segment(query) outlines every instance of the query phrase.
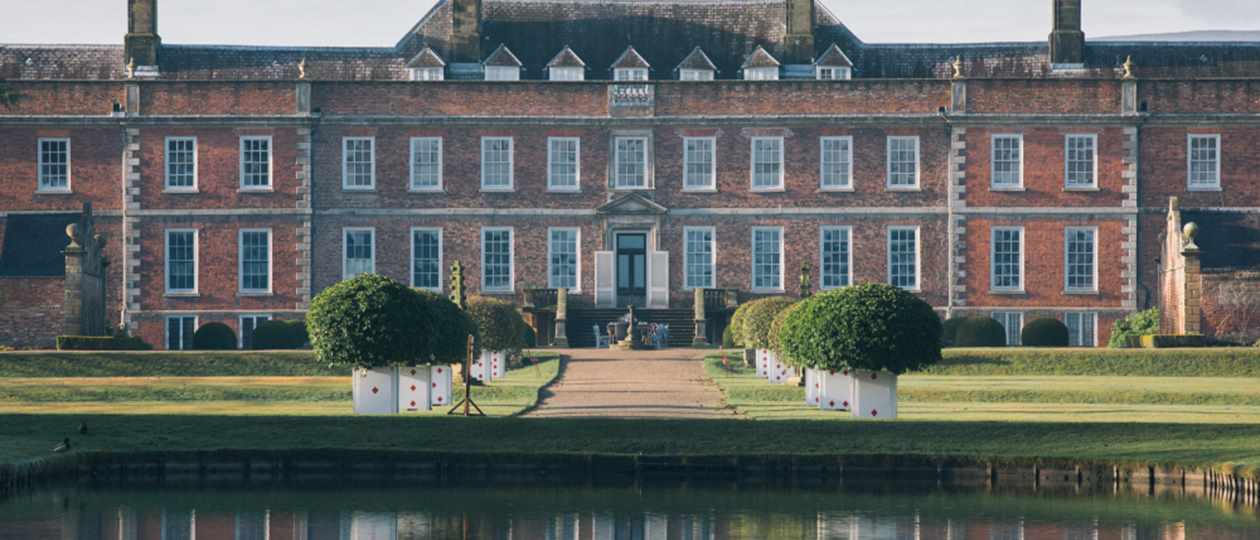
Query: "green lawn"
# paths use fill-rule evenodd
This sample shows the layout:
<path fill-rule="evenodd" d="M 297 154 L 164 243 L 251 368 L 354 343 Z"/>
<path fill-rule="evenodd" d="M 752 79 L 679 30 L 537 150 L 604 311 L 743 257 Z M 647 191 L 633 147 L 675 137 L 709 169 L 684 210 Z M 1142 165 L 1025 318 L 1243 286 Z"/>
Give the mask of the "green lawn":
<path fill-rule="evenodd" d="M 1010 348 L 970 349 L 944 349 L 943 362 L 924 371 L 925 375 L 982 375 L 1029 376 L 1038 375 L 1071 376 L 1216 377 L 1260 377 L 1260 348 L 1236 348 L 1158 349 L 1079 349 Z"/>

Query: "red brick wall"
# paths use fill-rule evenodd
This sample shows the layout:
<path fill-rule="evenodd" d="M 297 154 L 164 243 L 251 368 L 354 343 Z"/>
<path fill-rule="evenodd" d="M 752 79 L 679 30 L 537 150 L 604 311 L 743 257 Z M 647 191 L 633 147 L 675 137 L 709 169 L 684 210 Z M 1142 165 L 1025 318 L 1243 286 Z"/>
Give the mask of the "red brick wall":
<path fill-rule="evenodd" d="M 1014 80 L 967 80 L 968 113 L 1038 113 L 1119 114 L 1121 107 L 1121 84 L 1118 80 L 1030 79 Z"/>
<path fill-rule="evenodd" d="M 57 210 L 80 211 L 84 202 L 90 201 L 97 211 L 120 208 L 121 202 L 121 181 L 122 132 L 120 128 L 78 128 L 42 127 L 32 128 L 7 126 L 0 130 L 0 206 L 0 210 Z M 36 194 L 38 183 L 38 142 L 39 138 L 69 138 L 71 155 L 70 185 L 72 194 Z"/>
<path fill-rule="evenodd" d="M 664 116 L 719 115 L 757 115 L 889 113 L 934 115 L 940 107 L 949 105 L 950 88 L 948 81 L 932 80 L 897 80 L 889 81 L 856 80 L 843 83 L 824 81 L 727 81 L 701 84 L 687 83 L 662 83 L 656 85 L 656 115 Z"/>
<path fill-rule="evenodd" d="M 297 177 L 297 131 L 293 128 L 254 128 L 165 127 L 142 129 L 141 134 L 140 156 L 142 180 L 140 194 L 142 209 L 260 208 L 295 208 L 299 184 Z M 272 192 L 240 191 L 240 139 L 245 136 L 272 136 Z M 166 166 L 165 151 L 166 137 L 197 137 L 197 193 L 165 193 Z"/>
<path fill-rule="evenodd" d="M 1237 80 L 1181 80 L 1139 81 L 1139 99 L 1147 102 L 1151 112 L 1156 113 L 1178 112 L 1183 113 L 1253 113 L 1260 112 L 1260 82 L 1253 79 L 1241 79 Z"/>
<path fill-rule="evenodd" d="M 55 344 L 55 337 L 60 334 L 63 323 L 64 281 L 63 277 L 15 278 L 0 278 L 0 345 L 7 345 L 19 348 L 52 348 Z"/>
<path fill-rule="evenodd" d="M 140 84 L 141 110 L 144 115 L 286 115 L 295 113 L 297 109 L 296 84 L 291 82 L 266 82 L 258 81 L 246 83 L 232 82 L 191 82 L 147 81 Z"/>
<path fill-rule="evenodd" d="M 1255 150 L 1260 141 L 1260 127 L 1160 127 L 1144 128 L 1141 133 L 1141 201 L 1143 206 L 1167 207 L 1169 197 L 1178 195 L 1184 208 L 1260 206 L 1260 190 L 1256 189 L 1260 174 L 1260 154 Z M 1188 191 L 1188 138 L 1190 134 L 1221 135 L 1221 191 Z"/>
<path fill-rule="evenodd" d="M 1120 206 L 1127 196 L 1122 190 L 1125 181 L 1122 177 L 1125 139 L 1123 128 L 1113 127 L 1061 126 L 1063 127 L 999 129 L 969 128 L 966 134 L 967 148 L 967 191 L 965 196 L 968 206 L 1062 207 Z M 1098 191 L 1065 191 L 1066 136 L 1070 134 L 1098 134 L 1097 177 Z M 1023 191 L 996 191 L 992 189 L 992 137 L 996 134 L 1023 134 L 1024 164 Z"/>
<path fill-rule="evenodd" d="M 466 115 L 511 117 L 528 115 L 551 116 L 606 116 L 608 107 L 607 83 L 578 83 L 524 82 L 507 84 L 491 82 L 449 82 L 441 84 L 419 84 L 412 82 L 355 82 L 351 83 L 321 82 L 313 84 L 312 106 L 321 108 L 325 115 L 385 114 L 390 115 Z"/>
<path fill-rule="evenodd" d="M 20 97 L 16 104 L 7 108 L 0 108 L 0 113 L 8 115 L 111 115 L 114 102 L 125 103 L 125 88 L 123 83 L 105 81 L 99 82 L 73 82 L 51 81 L 44 82 L 24 81 L 6 81 L 6 85 L 16 92 Z"/>

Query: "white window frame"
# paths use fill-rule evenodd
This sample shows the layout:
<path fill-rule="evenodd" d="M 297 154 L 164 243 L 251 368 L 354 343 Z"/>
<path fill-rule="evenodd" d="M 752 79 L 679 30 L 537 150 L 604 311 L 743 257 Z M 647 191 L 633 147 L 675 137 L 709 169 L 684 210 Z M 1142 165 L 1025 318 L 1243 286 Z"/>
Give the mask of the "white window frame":
<path fill-rule="evenodd" d="M 703 137 L 683 137 L 683 144 L 683 177 L 683 192 L 717 192 L 716 176 L 717 138 L 713 136 L 705 136 Z M 691 142 L 706 141 L 709 147 L 709 174 L 708 182 L 703 185 L 694 185 L 690 184 L 691 176 L 691 167 L 692 161 L 687 147 Z"/>
<path fill-rule="evenodd" d="M 547 190 L 553 192 L 567 192 L 572 193 L 581 191 L 581 137 L 549 137 L 547 140 Z M 558 185 L 553 183 L 555 171 L 554 167 L 555 163 L 553 159 L 553 150 L 552 143 L 572 142 L 574 146 L 574 182 L 572 186 L 562 185 Z"/>
<path fill-rule="evenodd" d="M 750 138 L 750 192 L 782 192 L 785 188 L 785 171 L 786 167 L 785 154 L 786 137 L 778 136 L 759 136 Z M 778 143 L 778 173 L 773 185 L 757 186 L 757 143 L 771 141 Z"/>
<path fill-rule="evenodd" d="M 444 80 L 444 68 L 440 67 L 425 67 L 423 68 L 412 68 L 409 70 L 410 74 L 410 80 L 428 82 Z"/>
<path fill-rule="evenodd" d="M 851 80 L 851 68 L 845 67 L 823 66 L 816 66 L 816 80 Z"/>
<path fill-rule="evenodd" d="M 442 137 L 412 137 L 409 142 L 409 191 L 416 192 L 444 192 L 444 150 Z M 435 141 L 437 145 L 437 171 L 436 184 L 431 186 L 420 186 L 416 184 L 418 172 L 416 165 L 417 149 L 418 144 Z"/>
<path fill-rule="evenodd" d="M 480 188 L 482 192 L 510 192 L 514 191 L 514 138 L 509 136 L 484 136 L 480 138 L 481 143 L 480 162 L 481 175 Z M 488 143 L 507 141 L 508 166 L 507 185 L 487 185 L 487 166 L 486 156 L 488 149 Z"/>
<path fill-rule="evenodd" d="M 649 70 L 646 68 L 616 68 L 614 71 L 614 81 L 622 82 L 641 81 L 647 81 L 650 79 Z"/>
<path fill-rule="evenodd" d="M 1099 184 L 1098 174 L 1100 157 L 1099 152 L 1099 138 L 1097 133 L 1069 133 L 1064 136 L 1064 191 L 1097 191 Z M 1091 141 L 1093 151 L 1092 178 L 1092 184 L 1071 184 L 1071 160 L 1072 147 L 1071 143 L 1073 139 L 1087 139 Z"/>
<path fill-rule="evenodd" d="M 825 136 L 819 138 L 819 187 L 820 191 L 851 192 L 855 190 L 853 177 L 854 167 L 853 136 Z M 828 142 L 841 142 L 847 145 L 847 167 L 845 173 L 848 182 L 844 184 L 827 184 L 827 170 L 826 147 Z"/>
<path fill-rule="evenodd" d="M 886 142 L 886 188 L 890 191 L 917 191 L 921 189 L 922 164 L 921 141 L 920 137 L 916 135 L 914 136 L 888 136 Z M 893 183 L 893 148 L 894 143 L 899 141 L 913 141 L 914 145 L 915 160 L 914 183 L 911 185 L 901 185 Z"/>
<path fill-rule="evenodd" d="M 182 322 L 183 319 L 192 319 L 192 330 L 194 334 L 198 328 L 200 318 L 196 315 L 169 315 L 163 317 L 164 329 L 164 344 L 166 350 L 194 350 L 191 344 L 193 336 L 188 336 L 187 338 L 190 344 L 189 348 L 183 348 L 184 340 Z M 170 323 L 172 319 L 180 319 L 181 323 L 180 349 L 170 349 Z"/>
<path fill-rule="evenodd" d="M 679 81 L 713 81 L 715 77 L 713 70 L 703 69 L 679 69 Z"/>
<path fill-rule="evenodd" d="M 1064 312 L 1063 323 L 1069 328 L 1069 347 L 1080 347 L 1093 348 L 1098 346 L 1098 312 L 1088 311 L 1080 312 Z M 1071 343 L 1072 329 L 1071 319 L 1074 317 L 1078 318 L 1077 325 L 1083 325 L 1086 320 L 1091 320 L 1092 324 L 1092 335 L 1087 337 L 1081 333 L 1082 340 L 1078 343 Z"/>
<path fill-rule="evenodd" d="M 683 231 L 682 259 L 683 269 L 683 289 L 689 291 L 697 289 L 708 289 L 716 287 L 717 275 L 717 245 L 716 228 L 711 226 L 684 226 Z M 689 254 L 690 232 L 700 232 L 708 234 L 709 240 L 709 281 L 705 286 L 695 287 L 691 285 Z"/>
<path fill-rule="evenodd" d="M 908 287 L 901 287 L 905 290 L 913 292 L 920 292 L 922 283 L 922 242 L 921 227 L 916 225 L 911 226 L 892 226 L 888 227 L 886 235 L 886 251 L 887 283 L 894 285 L 893 274 L 892 249 L 893 233 L 897 231 L 913 231 L 915 235 L 915 279 L 913 285 Z"/>
<path fill-rule="evenodd" d="M 785 270 L 785 229 L 781 226 L 760 226 L 751 228 L 750 243 L 750 259 L 751 263 L 750 280 L 750 291 L 757 293 L 767 293 L 784 292 Z M 770 287 L 757 287 L 757 232 L 772 231 L 778 233 L 778 264 L 779 272 L 777 285 Z"/>
<path fill-rule="evenodd" d="M 989 255 L 990 277 L 990 291 L 997 293 L 1023 293 L 1025 289 L 1026 249 L 1026 241 L 1025 228 L 1021 226 L 998 226 L 990 228 L 990 251 Z M 998 286 L 997 263 L 997 236 L 1001 233 L 1016 232 L 1019 237 L 1018 249 L 1019 248 L 1018 284 L 1014 286 Z"/>
<path fill-rule="evenodd" d="M 274 269 L 274 245 L 272 229 L 268 228 L 243 228 L 238 231 L 238 293 L 242 295 L 270 295 L 273 291 Z M 245 258 L 244 236 L 248 233 L 266 233 L 268 253 L 267 268 L 267 284 L 265 289 L 250 289 L 245 287 L 245 276 L 244 272 Z"/>
<path fill-rule="evenodd" d="M 565 82 L 584 81 L 585 68 L 569 66 L 553 67 L 548 68 L 548 81 Z"/>
<path fill-rule="evenodd" d="M 553 281 L 554 276 L 553 271 L 553 249 L 552 234 L 557 231 L 572 232 L 574 236 L 575 278 L 574 286 L 568 289 L 572 293 L 580 294 L 582 281 L 582 259 L 581 227 L 549 227 L 547 230 L 547 279 L 549 288 L 557 289 L 561 288 Z"/>
<path fill-rule="evenodd" d="M 520 81 L 521 68 L 512 66 L 484 66 L 483 77 L 484 81 L 509 82 Z"/>
<path fill-rule="evenodd" d="M 238 349 L 244 350 L 245 346 L 244 340 L 245 332 L 245 319 L 254 319 L 254 331 L 256 331 L 259 320 L 267 321 L 273 320 L 273 315 L 268 313 L 251 313 L 249 314 L 240 314 L 237 318 L 238 325 L 237 327 Z"/>
<path fill-rule="evenodd" d="M 164 273 L 163 277 L 165 294 L 169 296 L 194 296 L 199 294 L 199 230 L 191 228 L 171 228 L 165 230 L 163 236 L 164 243 L 163 247 Z M 193 287 L 189 289 L 170 289 L 170 277 L 171 273 L 170 260 L 170 238 L 173 233 L 190 233 L 192 237 L 192 275 Z"/>
<path fill-rule="evenodd" d="M 1221 167 L 1223 159 L 1221 134 L 1202 134 L 1192 133 L 1187 135 L 1187 144 L 1186 148 L 1187 164 L 1187 191 L 1220 191 L 1222 183 L 1221 172 Z M 1213 140 L 1215 147 L 1215 184 L 1199 184 L 1197 185 L 1193 183 L 1193 144 L 1197 140 Z"/>
<path fill-rule="evenodd" d="M 652 185 L 652 173 L 649 168 L 651 164 L 651 138 L 643 135 L 618 135 L 613 137 L 613 161 L 612 165 L 613 189 L 618 190 L 650 190 Z M 621 141 L 629 141 L 637 140 L 642 142 L 643 146 L 642 166 L 643 176 L 641 185 L 631 185 L 623 183 L 620 171 L 621 157 L 618 146 Z"/>
<path fill-rule="evenodd" d="M 245 192 L 268 192 L 274 189 L 275 181 L 274 170 L 275 150 L 273 137 L 269 135 L 263 136 L 250 135 L 239 137 L 239 175 L 238 190 Z M 247 185 L 245 168 L 246 160 L 246 143 L 253 141 L 267 141 L 267 155 L 268 159 L 267 168 L 267 183 L 263 185 Z"/>
<path fill-rule="evenodd" d="M 1079 227 L 1071 226 L 1064 229 L 1064 290 L 1067 294 L 1093 294 L 1099 292 L 1099 245 L 1099 226 L 1087 226 Z M 1092 267 L 1092 286 L 1087 288 L 1075 287 L 1070 286 L 1070 243 L 1072 233 L 1077 231 L 1090 231 L 1092 235 L 1092 252 L 1093 256 Z"/>
<path fill-rule="evenodd" d="M 171 193 L 196 193 L 199 189 L 198 169 L 199 165 L 198 139 L 194 136 L 165 137 L 164 144 L 164 173 L 163 191 Z M 192 144 L 192 182 L 190 186 L 171 186 L 172 175 L 171 144 L 181 142 L 188 142 Z"/>
<path fill-rule="evenodd" d="M 820 290 L 828 290 L 850 286 L 854 285 L 854 271 L 853 260 L 854 248 L 853 227 L 845 225 L 822 225 L 819 229 L 819 278 L 818 282 Z M 847 272 L 844 276 L 846 284 L 839 286 L 830 286 L 826 284 L 825 276 L 826 260 L 824 248 L 826 234 L 829 232 L 843 232 L 846 236 L 846 242 L 848 246 L 846 266 Z"/>
<path fill-rule="evenodd" d="M 347 191 L 370 191 L 375 190 L 376 182 L 376 152 L 375 137 L 367 136 L 342 137 L 342 190 Z M 369 183 L 365 185 L 350 183 L 350 153 L 349 146 L 353 143 L 360 143 L 367 142 L 369 147 L 369 172 L 368 177 Z"/>
<path fill-rule="evenodd" d="M 343 227 L 342 230 L 340 247 L 342 258 L 342 279 L 350 279 L 348 265 L 350 260 L 347 256 L 346 252 L 347 242 L 347 236 L 352 233 L 368 232 L 371 238 L 370 267 L 365 273 L 375 273 L 376 269 L 376 262 L 377 242 L 376 231 L 374 227 Z"/>
<path fill-rule="evenodd" d="M 779 80 L 780 76 L 780 69 L 777 67 L 758 67 L 754 68 L 748 68 L 743 70 L 743 79 L 749 81 L 768 81 Z"/>
<path fill-rule="evenodd" d="M 1017 133 L 996 133 L 991 136 L 990 157 L 990 190 L 995 191 L 1024 191 L 1025 165 L 1025 147 L 1023 134 Z M 1017 141 L 1018 165 L 1017 176 L 1014 183 L 998 182 L 997 160 L 997 147 L 999 139 L 1013 139 Z"/>
<path fill-rule="evenodd" d="M 36 148 L 37 157 L 36 161 L 37 167 L 37 180 L 36 193 L 71 193 L 73 184 L 72 157 L 72 148 L 71 139 L 67 137 L 49 137 L 47 138 L 38 138 Z M 44 160 L 43 144 L 47 142 L 64 142 L 66 150 L 66 158 L 65 162 L 66 170 L 65 186 L 47 187 L 48 180 L 44 172 L 44 167 L 47 163 Z"/>
<path fill-rule="evenodd" d="M 481 227 L 480 232 L 480 276 L 481 293 L 500 294 L 513 293 L 516 287 L 515 272 L 515 235 L 513 227 Z M 486 233 L 491 232 L 504 232 L 508 232 L 509 256 L 509 286 L 505 288 L 491 288 L 487 286 L 487 273 L 485 268 L 486 254 Z"/>
<path fill-rule="evenodd" d="M 409 282 L 412 287 L 430 291 L 441 294 L 444 289 L 444 235 L 442 227 L 412 227 L 409 232 L 408 236 L 410 253 L 409 274 Z M 419 286 L 416 282 L 416 237 L 417 233 L 432 233 L 436 234 L 438 251 L 437 259 L 438 275 L 438 287 L 425 287 Z"/>
<path fill-rule="evenodd" d="M 991 317 L 1003 326 L 1006 336 L 1006 346 L 1011 347 L 1017 347 L 1022 345 L 1023 312 L 1013 311 L 1001 311 L 992 313 Z M 1011 322 L 1017 322 L 1016 327 L 1013 329 L 1009 326 Z"/>

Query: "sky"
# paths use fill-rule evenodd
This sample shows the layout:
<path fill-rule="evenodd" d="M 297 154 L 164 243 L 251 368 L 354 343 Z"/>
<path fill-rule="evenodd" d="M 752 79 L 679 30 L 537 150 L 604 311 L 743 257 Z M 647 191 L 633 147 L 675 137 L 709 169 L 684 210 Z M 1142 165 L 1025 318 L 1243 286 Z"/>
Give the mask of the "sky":
<path fill-rule="evenodd" d="M 159 34 L 169 43 L 336 46 L 391 46 L 434 5 L 431 0 L 159 0 Z M 1047 38 L 1051 23 L 1051 0 L 823 0 L 825 4 L 863 40 L 870 43 L 893 42 L 919 43 L 942 42 L 1039 41 Z M 1094 37 L 1204 30 L 1260 30 L 1260 0 L 1084 0 L 1084 28 L 1087 35 Z M 10 1 L 0 22 L 0 43 L 121 43 L 126 27 L 125 0 L 43 0 L 31 2 Z"/>

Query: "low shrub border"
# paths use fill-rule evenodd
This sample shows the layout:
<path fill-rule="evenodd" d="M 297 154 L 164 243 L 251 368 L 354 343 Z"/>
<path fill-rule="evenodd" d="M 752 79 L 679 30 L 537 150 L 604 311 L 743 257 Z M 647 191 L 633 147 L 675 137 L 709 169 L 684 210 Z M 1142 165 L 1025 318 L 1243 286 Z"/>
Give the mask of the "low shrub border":
<path fill-rule="evenodd" d="M 1186 335 L 1145 335 L 1141 336 L 1140 341 L 1141 347 L 1147 349 L 1186 348 L 1192 348 L 1203 347 L 1206 343 L 1204 336 L 1200 334 L 1190 334 Z"/>
<path fill-rule="evenodd" d="M 56 349 L 62 351 L 145 351 L 150 350 L 154 347 L 137 337 L 127 336 L 57 336 L 56 341 Z"/>

